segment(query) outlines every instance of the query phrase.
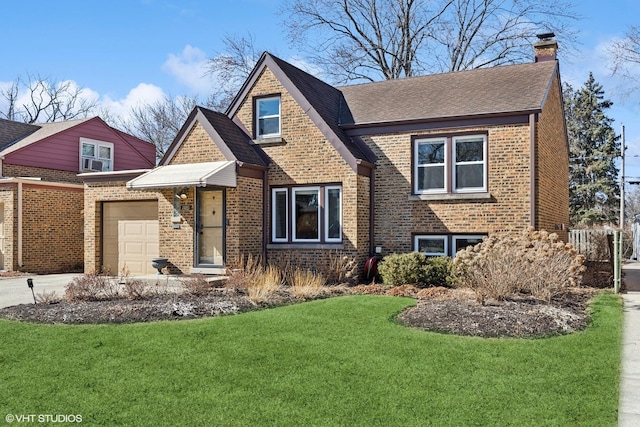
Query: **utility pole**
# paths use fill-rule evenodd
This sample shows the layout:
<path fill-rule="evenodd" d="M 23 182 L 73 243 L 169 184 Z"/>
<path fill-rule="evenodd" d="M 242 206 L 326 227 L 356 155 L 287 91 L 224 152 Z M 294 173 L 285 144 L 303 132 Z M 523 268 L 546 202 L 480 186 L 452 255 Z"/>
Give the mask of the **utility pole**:
<path fill-rule="evenodd" d="M 620 211 L 619 228 L 624 232 L 624 220 L 625 198 L 625 153 L 626 149 L 625 142 L 625 128 L 622 124 L 621 133 L 621 176 L 620 199 Z"/>

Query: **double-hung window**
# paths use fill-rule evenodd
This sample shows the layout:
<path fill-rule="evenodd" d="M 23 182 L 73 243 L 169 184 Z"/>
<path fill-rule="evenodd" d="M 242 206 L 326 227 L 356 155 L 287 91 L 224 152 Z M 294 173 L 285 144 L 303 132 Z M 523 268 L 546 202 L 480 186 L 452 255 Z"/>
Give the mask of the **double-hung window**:
<path fill-rule="evenodd" d="M 324 185 L 319 186 L 280 188 L 272 188 L 271 218 L 271 241 L 275 243 L 338 243 L 342 241 L 342 187 L 338 185 Z"/>
<path fill-rule="evenodd" d="M 464 136 L 453 136 L 419 139 L 414 139 L 414 153 L 413 188 L 414 194 L 487 192 L 487 135 L 466 135 Z"/>
<path fill-rule="evenodd" d="M 80 171 L 113 171 L 114 146 L 112 143 L 93 140 L 84 138 L 80 138 Z"/>
<path fill-rule="evenodd" d="M 274 97 L 257 98 L 255 102 L 256 132 L 256 139 L 278 137 L 281 135 L 281 119 L 280 96 L 272 96 Z"/>

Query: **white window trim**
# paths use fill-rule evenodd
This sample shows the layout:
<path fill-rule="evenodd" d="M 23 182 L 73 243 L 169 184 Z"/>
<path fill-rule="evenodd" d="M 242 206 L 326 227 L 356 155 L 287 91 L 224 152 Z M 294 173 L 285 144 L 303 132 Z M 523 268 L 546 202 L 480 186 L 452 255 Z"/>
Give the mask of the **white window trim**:
<path fill-rule="evenodd" d="M 326 186 L 325 189 L 323 208 L 324 208 L 324 224 L 325 242 L 335 243 L 336 242 L 342 242 L 343 219 L 342 198 L 342 186 Z M 339 190 L 339 222 L 340 226 L 338 238 L 329 238 L 329 212 L 328 208 L 329 192 L 331 190 L 335 190 Z"/>
<path fill-rule="evenodd" d="M 273 96 L 271 97 L 257 98 L 255 102 L 256 102 L 255 110 L 256 118 L 255 116 L 256 135 L 256 139 L 261 139 L 272 138 L 281 136 L 281 124 L 281 96 Z M 260 119 L 261 119 L 278 117 L 278 133 L 260 134 L 260 128 L 259 123 Z M 259 106 L 260 102 L 273 100 L 278 99 L 278 115 L 271 115 L 259 116 Z"/>
<path fill-rule="evenodd" d="M 487 139 L 486 135 L 469 135 L 467 136 L 461 136 L 453 137 L 451 140 L 453 154 L 451 180 L 452 178 L 452 192 L 457 193 L 482 192 L 486 192 L 488 179 L 487 174 Z M 483 185 L 480 187 L 470 187 L 458 189 L 456 187 L 456 170 L 459 165 L 472 165 L 475 164 L 483 164 L 482 173 Z M 456 153 L 457 147 L 457 142 L 461 140 L 477 140 L 481 138 L 483 143 L 483 161 L 459 162 L 454 161 L 457 157 Z"/>
<path fill-rule="evenodd" d="M 288 242 L 289 234 L 288 236 L 289 224 L 289 210 L 288 206 L 289 202 L 289 192 L 287 188 L 273 188 L 272 191 L 272 201 L 271 205 L 272 215 L 272 238 L 272 242 Z M 285 215 L 285 238 L 277 238 L 276 235 L 276 194 L 281 192 L 285 192 L 285 207 L 284 211 Z"/>
<path fill-rule="evenodd" d="M 110 168 L 108 171 L 114 171 L 114 145 L 113 143 L 85 138 L 81 137 L 79 144 L 79 171 L 84 171 L 83 158 L 90 158 L 100 162 L 99 151 L 100 147 L 108 147 L 110 150 L 110 156 L 109 160 L 110 164 Z M 95 156 L 90 157 L 86 156 L 83 156 L 83 151 L 82 149 L 83 145 L 94 145 L 94 150 Z"/>
<path fill-rule="evenodd" d="M 448 255 L 449 251 L 448 244 L 448 240 L 449 240 L 447 235 L 414 235 L 414 242 L 413 247 L 415 252 L 419 251 L 419 239 L 430 239 L 434 240 L 436 239 L 440 239 L 444 241 L 444 253 L 430 252 L 420 252 L 427 256 L 444 256 Z"/>
<path fill-rule="evenodd" d="M 312 187 L 295 187 L 291 189 L 291 216 L 292 242 L 320 242 L 321 240 L 320 230 L 321 226 L 321 213 L 322 215 L 320 198 L 321 194 L 320 187 L 316 186 Z M 296 193 L 304 191 L 316 191 L 318 195 L 318 211 L 317 220 L 318 238 L 314 239 L 301 239 L 297 238 L 297 229 L 296 224 L 297 220 L 296 215 Z"/>
<path fill-rule="evenodd" d="M 414 194 L 438 194 L 447 193 L 449 175 L 449 171 L 448 138 L 426 138 L 424 139 L 416 139 L 414 142 L 414 155 L 415 163 L 413 172 L 414 174 Z M 419 189 L 418 171 L 421 167 L 425 168 L 432 167 L 441 167 L 444 166 L 443 170 L 444 178 L 444 188 L 440 189 Z M 418 163 L 419 155 L 419 147 L 420 143 L 444 143 L 444 163 L 432 164 L 422 164 Z"/>
<path fill-rule="evenodd" d="M 457 240 L 468 239 L 478 239 L 482 240 L 487 235 L 475 235 L 469 234 L 471 235 L 453 235 L 452 238 L 452 256 L 456 256 L 458 249 L 457 244 Z"/>

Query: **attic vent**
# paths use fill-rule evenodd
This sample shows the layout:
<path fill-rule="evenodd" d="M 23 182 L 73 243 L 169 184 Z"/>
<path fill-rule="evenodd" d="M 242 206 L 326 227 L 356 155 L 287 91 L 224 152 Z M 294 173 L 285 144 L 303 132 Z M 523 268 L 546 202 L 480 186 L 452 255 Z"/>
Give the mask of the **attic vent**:
<path fill-rule="evenodd" d="M 98 171 L 103 171 L 104 165 L 102 161 L 91 158 L 85 157 L 82 158 L 83 166 L 83 170 Z"/>

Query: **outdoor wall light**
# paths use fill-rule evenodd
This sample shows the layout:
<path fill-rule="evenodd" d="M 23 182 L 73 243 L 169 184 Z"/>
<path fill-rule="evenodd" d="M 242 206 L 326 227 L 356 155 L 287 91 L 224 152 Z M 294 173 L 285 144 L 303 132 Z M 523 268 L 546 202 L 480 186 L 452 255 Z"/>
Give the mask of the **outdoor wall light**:
<path fill-rule="evenodd" d="M 188 188 L 183 188 L 181 189 L 176 189 L 175 192 L 175 197 L 179 199 L 185 200 L 188 196 L 187 197 Z"/>

